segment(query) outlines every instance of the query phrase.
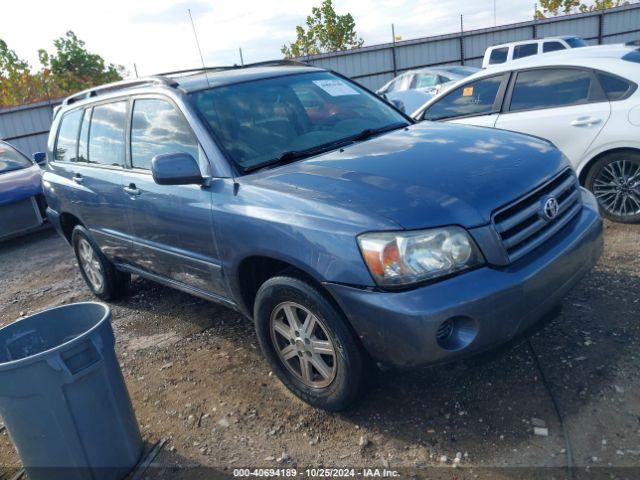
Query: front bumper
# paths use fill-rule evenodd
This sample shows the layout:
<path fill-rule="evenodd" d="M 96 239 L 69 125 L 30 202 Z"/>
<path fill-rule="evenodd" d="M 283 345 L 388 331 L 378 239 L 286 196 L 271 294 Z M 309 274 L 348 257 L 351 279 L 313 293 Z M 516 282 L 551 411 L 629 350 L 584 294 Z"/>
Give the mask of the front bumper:
<path fill-rule="evenodd" d="M 532 326 L 554 308 L 562 299 L 596 263 L 602 252 L 602 224 L 596 201 L 590 193 L 583 191 L 583 207 L 579 215 L 546 243 L 518 261 L 506 267 L 484 267 L 429 285 L 403 292 L 385 292 L 368 290 L 335 284 L 325 284 L 343 310 L 371 356 L 383 364 L 400 367 L 440 363 L 484 351 L 509 341 Z M 448 319 L 452 327 L 451 336 L 443 341 L 441 325 Z"/>

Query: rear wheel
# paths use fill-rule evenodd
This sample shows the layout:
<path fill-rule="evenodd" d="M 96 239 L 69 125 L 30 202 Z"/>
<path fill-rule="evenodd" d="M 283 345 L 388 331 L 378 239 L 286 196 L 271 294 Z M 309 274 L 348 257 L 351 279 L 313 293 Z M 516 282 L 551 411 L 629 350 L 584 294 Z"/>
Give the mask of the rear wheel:
<path fill-rule="evenodd" d="M 81 274 L 87 285 L 96 296 L 103 300 L 114 300 L 124 295 L 128 290 L 131 278 L 129 274 L 118 271 L 115 267 L 104 255 L 99 248 L 91 238 L 85 228 L 79 225 L 74 228 L 72 235 L 72 243 L 77 260 L 80 268 Z"/>
<path fill-rule="evenodd" d="M 599 203 L 603 216 L 615 222 L 628 223 L 640 223 L 640 153 L 628 151 L 607 154 L 595 162 L 588 172 L 585 183 L 587 188 L 593 192 Z"/>
<path fill-rule="evenodd" d="M 259 290 L 256 298 L 254 314 L 258 338 L 263 352 L 274 372 L 292 392 L 306 402 L 316 407 L 331 411 L 343 410 L 355 401 L 362 389 L 365 378 L 366 356 L 347 324 L 341 312 L 313 286 L 303 280 L 286 276 L 279 276 L 266 281 Z"/>

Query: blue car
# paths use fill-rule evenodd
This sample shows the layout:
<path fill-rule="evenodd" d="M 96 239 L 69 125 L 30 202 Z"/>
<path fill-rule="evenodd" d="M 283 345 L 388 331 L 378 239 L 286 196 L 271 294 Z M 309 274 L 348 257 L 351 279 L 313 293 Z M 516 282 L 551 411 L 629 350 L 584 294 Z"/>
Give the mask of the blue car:
<path fill-rule="evenodd" d="M 288 62 L 275 62 L 261 65 L 180 72 L 113 84 L 79 93 L 65 100 L 53 123 L 48 148 L 49 160 L 44 180 L 49 219 L 73 248 L 83 277 L 95 295 L 107 301 L 125 294 L 132 274 L 214 301 L 241 312 L 254 323 L 260 346 L 273 371 L 293 393 L 314 406 L 333 411 L 348 407 L 359 395 L 373 364 L 407 368 L 446 362 L 493 348 L 523 333 L 551 311 L 596 262 L 602 250 L 602 223 L 594 197 L 579 185 L 564 156 L 548 141 L 520 134 L 484 128 L 426 122 L 418 124 L 369 91 L 333 72 Z"/>
<path fill-rule="evenodd" d="M 36 162 L 32 160 L 7 142 L 0 141 L 0 240 L 6 240 L 39 229 L 45 225 L 45 212 L 46 206 L 42 189 L 42 171 Z"/>

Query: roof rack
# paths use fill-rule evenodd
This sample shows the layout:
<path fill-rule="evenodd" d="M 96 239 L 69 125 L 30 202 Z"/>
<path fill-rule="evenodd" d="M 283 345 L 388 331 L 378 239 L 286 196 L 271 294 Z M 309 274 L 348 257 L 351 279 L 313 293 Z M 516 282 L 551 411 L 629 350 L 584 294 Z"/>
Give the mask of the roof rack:
<path fill-rule="evenodd" d="M 295 60 L 282 59 L 280 60 L 272 60 L 246 64 L 242 65 L 236 65 L 203 67 L 159 73 L 155 76 L 170 76 L 184 74 L 194 74 L 212 71 L 222 71 L 236 69 L 241 69 L 255 67 L 278 66 L 293 66 L 312 67 L 309 64 Z"/>
<path fill-rule="evenodd" d="M 137 86 L 152 85 L 162 85 L 174 88 L 178 86 L 177 82 L 161 76 L 153 76 L 149 77 L 118 81 L 87 89 L 79 92 L 68 97 L 63 101 L 63 105 L 69 105 L 78 101 L 114 91 Z"/>

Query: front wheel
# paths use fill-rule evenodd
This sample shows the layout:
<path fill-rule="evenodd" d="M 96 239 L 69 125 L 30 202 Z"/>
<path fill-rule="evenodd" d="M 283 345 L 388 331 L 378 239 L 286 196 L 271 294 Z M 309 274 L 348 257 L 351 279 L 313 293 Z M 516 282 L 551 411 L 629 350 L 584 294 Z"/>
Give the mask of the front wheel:
<path fill-rule="evenodd" d="M 259 290 L 256 299 L 254 313 L 258 338 L 262 351 L 274 372 L 295 395 L 313 406 L 330 411 L 339 411 L 345 409 L 356 400 L 364 384 L 366 357 L 340 311 L 309 283 L 293 277 L 279 276 L 266 281 Z"/>
<path fill-rule="evenodd" d="M 640 223 L 640 153 L 628 151 L 622 151 L 609 154 L 604 156 L 594 163 L 587 174 L 585 185 L 597 198 L 602 214 L 610 220 L 623 223 Z"/>

